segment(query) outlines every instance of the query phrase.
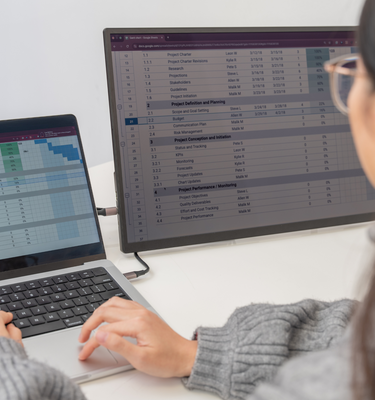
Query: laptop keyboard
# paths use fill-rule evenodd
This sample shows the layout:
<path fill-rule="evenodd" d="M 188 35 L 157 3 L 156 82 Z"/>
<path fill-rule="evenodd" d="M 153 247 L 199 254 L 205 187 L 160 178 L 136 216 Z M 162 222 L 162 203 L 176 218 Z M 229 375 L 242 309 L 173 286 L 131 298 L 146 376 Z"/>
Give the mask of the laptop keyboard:
<path fill-rule="evenodd" d="M 32 280 L 12 285 L 0 286 L 0 310 L 7 311 L 13 313 L 13 324 L 21 329 L 23 338 L 76 326 L 82 325 L 99 306 L 112 297 L 116 296 L 131 299 L 118 285 L 109 273 L 103 268 L 99 267 L 68 274 L 54 276 L 38 280 Z"/>

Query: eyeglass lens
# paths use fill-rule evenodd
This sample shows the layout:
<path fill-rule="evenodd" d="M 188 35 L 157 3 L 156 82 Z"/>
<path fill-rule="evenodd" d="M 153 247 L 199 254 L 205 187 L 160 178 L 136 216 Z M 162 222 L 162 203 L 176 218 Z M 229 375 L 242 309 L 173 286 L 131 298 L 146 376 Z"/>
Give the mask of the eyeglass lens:
<path fill-rule="evenodd" d="M 354 76 L 352 75 L 346 75 L 338 73 L 336 74 L 337 78 L 337 90 L 341 100 L 346 107 L 347 107 L 348 96 L 354 81 Z M 339 66 L 343 67 L 341 68 L 346 68 L 352 70 L 356 70 L 356 62 L 354 61 L 348 61 Z"/>

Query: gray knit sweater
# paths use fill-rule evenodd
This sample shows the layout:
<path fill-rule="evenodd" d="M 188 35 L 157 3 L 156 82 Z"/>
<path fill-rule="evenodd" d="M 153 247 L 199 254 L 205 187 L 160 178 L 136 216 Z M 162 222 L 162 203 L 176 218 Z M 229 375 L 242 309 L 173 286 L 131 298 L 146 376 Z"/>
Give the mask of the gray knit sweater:
<path fill-rule="evenodd" d="M 191 376 L 182 380 L 188 389 L 199 389 L 216 393 L 224 399 L 273 400 L 342 400 L 351 399 L 350 384 L 351 375 L 350 360 L 350 333 L 344 334 L 350 318 L 354 304 L 350 299 L 329 303 L 310 300 L 306 300 L 290 305 L 280 305 L 258 304 L 237 309 L 222 328 L 199 328 L 196 333 L 198 340 L 198 351 Z"/>
<path fill-rule="evenodd" d="M 85 399 L 79 387 L 71 382 L 68 378 L 60 372 L 44 364 L 28 359 L 23 347 L 18 342 L 2 337 L 0 339 L 0 400 L 81 400 Z"/>
<path fill-rule="evenodd" d="M 238 309 L 229 319 L 225 326 L 220 328 L 198 328 L 197 333 L 199 346 L 195 364 L 191 376 L 182 380 L 189 389 L 199 389 L 216 393 L 224 399 L 303 400 L 317 399 L 344 400 L 351 398 L 349 387 L 350 379 L 350 357 L 349 334 L 343 336 L 349 320 L 354 302 L 349 300 L 328 303 L 310 300 L 306 300 L 296 304 L 282 306 L 262 304 L 252 305 Z M 61 373 L 33 360 L 28 359 L 21 345 L 7 338 L 0 338 L 0 400 L 85 399 L 80 389 Z"/>

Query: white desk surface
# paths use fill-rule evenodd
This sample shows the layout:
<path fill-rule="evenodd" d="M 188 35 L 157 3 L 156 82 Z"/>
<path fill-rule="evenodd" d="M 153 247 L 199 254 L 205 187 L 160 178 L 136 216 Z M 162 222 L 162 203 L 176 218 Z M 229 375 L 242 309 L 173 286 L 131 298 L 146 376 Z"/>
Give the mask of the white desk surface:
<path fill-rule="evenodd" d="M 359 288 L 367 267 L 372 263 L 373 246 L 367 234 L 369 224 L 361 224 L 351 227 L 335 228 L 239 240 L 164 250 L 146 252 L 139 254 L 150 266 L 152 272 L 132 283 L 153 306 L 172 328 L 186 338 L 190 338 L 195 328 L 201 325 L 210 326 L 221 326 L 236 307 L 256 302 L 285 303 L 295 302 L 305 298 L 314 298 L 327 301 L 348 297 L 357 299 L 360 295 Z M 113 400 L 124 399 L 212 399 L 217 397 L 207 393 L 186 390 L 178 379 L 158 379 L 133 370 L 80 385 L 89 400 L 109 399 Z M 108 258 L 123 272 L 143 269 L 134 256 L 121 253 L 119 247 L 117 217 L 99 217 Z M 113 163 L 109 162 L 89 169 L 96 205 L 100 207 L 115 206 L 115 197 L 113 177 Z"/>

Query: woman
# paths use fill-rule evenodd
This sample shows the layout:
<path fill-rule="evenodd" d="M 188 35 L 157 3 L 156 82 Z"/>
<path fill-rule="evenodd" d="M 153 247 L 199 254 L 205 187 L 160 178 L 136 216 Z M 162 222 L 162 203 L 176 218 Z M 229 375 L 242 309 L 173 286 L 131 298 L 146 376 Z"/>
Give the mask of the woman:
<path fill-rule="evenodd" d="M 80 355 L 81 360 L 87 359 L 94 349 L 100 345 L 124 355 L 136 369 L 161 377 L 180 376 L 187 388 L 196 388 L 213 392 L 224 398 L 255 399 L 375 399 L 375 361 L 373 344 L 375 299 L 375 279 L 373 279 L 368 295 L 359 308 L 352 323 L 348 325 L 355 303 L 349 299 L 330 303 L 308 300 L 290 305 L 274 305 L 261 304 L 244 307 L 235 311 L 223 328 L 198 328 L 194 340 L 186 340 L 177 334 L 155 315 L 133 302 L 115 298 L 102 305 L 82 327 L 80 341 L 85 344 Z M 367 0 L 362 13 L 359 32 L 360 54 L 356 71 L 344 67 L 353 65 L 352 60 L 330 62 L 326 67 L 334 79 L 338 72 L 348 76 L 356 75 L 348 100 L 350 122 L 354 140 L 361 163 L 370 181 L 375 186 L 375 32 L 375 0 Z M 28 360 L 22 347 L 20 331 L 11 324 L 12 315 L 0 311 L 0 399 L 42 398 L 55 399 L 84 399 L 80 389 L 60 373 L 41 364 Z M 332 84 L 333 97 L 341 111 L 347 112 L 346 99 L 340 100 L 339 88 Z M 137 339 L 137 346 L 126 341 L 121 336 L 131 336 Z M 90 338 L 90 333 L 104 321 L 109 323 L 99 328 L 94 336 Z"/>

